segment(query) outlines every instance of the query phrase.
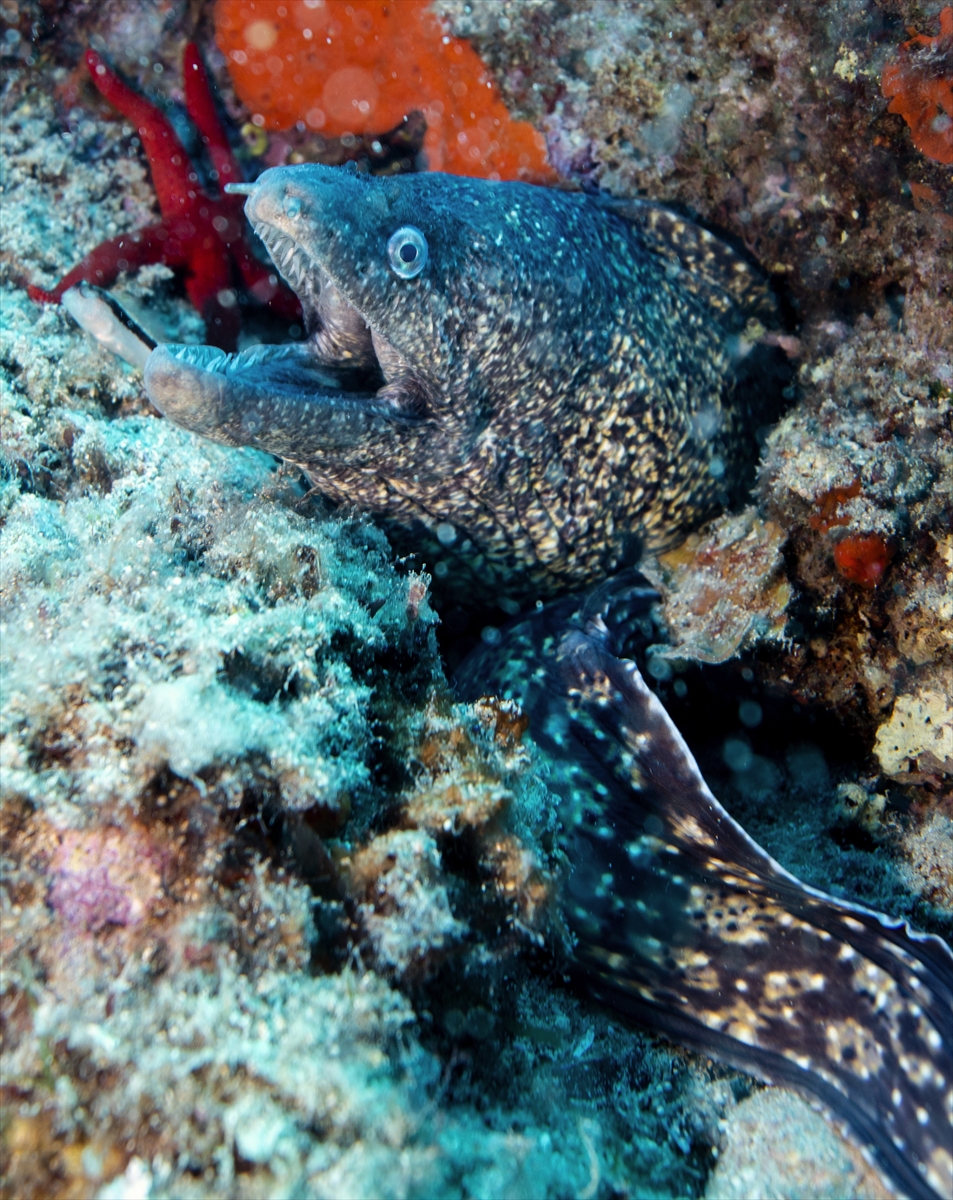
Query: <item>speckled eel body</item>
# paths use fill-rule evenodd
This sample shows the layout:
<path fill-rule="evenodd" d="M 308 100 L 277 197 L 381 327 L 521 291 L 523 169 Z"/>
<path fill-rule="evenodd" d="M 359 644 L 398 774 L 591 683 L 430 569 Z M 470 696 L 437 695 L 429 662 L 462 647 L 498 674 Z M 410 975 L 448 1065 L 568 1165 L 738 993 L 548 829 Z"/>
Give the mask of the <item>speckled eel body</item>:
<path fill-rule="evenodd" d="M 168 418 L 230 445 L 255 445 L 300 465 L 324 494 L 381 514 L 398 537 L 451 567 L 462 588 L 534 597 L 604 584 L 583 601 L 563 600 L 509 630 L 499 648 L 463 669 L 463 687 L 516 694 L 530 715 L 532 735 L 554 758 L 571 870 L 564 904 L 578 963 L 593 991 L 678 1040 L 765 1077 L 804 1088 L 850 1125 L 902 1192 L 916 1198 L 949 1197 L 953 1180 L 953 956 L 941 940 L 803 886 L 753 843 L 711 795 L 679 733 L 616 641 L 626 614 L 649 597 L 626 567 L 639 547 L 664 545 L 713 511 L 745 450 L 745 413 L 730 401 L 746 318 L 771 310 L 758 274 L 718 240 L 663 208 L 642 202 L 613 204 L 577 194 L 430 174 L 380 180 L 316 165 L 269 170 L 250 186 L 246 212 L 282 274 L 301 298 L 309 335 L 303 345 L 255 348 L 231 357 L 211 347 L 159 346 L 145 364 L 148 394 Z"/>

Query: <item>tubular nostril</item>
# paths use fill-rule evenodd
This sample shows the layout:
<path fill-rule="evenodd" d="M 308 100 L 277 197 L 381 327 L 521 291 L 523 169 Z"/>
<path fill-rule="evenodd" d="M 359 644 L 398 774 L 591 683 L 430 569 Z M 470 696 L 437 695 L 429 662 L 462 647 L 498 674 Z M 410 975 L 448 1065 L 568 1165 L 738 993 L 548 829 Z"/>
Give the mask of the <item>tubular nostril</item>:
<path fill-rule="evenodd" d="M 295 196 L 287 196 L 284 201 L 284 211 L 287 216 L 293 219 L 300 215 L 301 207 L 301 201 L 299 197 Z"/>

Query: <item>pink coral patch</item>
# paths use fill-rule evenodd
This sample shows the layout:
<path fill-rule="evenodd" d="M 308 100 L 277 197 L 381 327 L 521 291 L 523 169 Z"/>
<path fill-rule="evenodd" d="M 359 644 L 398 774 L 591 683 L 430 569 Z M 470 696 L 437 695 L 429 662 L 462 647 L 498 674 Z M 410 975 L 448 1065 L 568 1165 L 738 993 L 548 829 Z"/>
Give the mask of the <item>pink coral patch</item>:
<path fill-rule="evenodd" d="M 54 855 L 52 866 L 54 881 L 47 897 L 51 907 L 69 924 L 97 933 L 108 926 L 134 926 L 146 918 L 161 889 L 161 862 L 156 863 L 156 852 L 140 831 L 109 827 L 88 831 L 68 831 Z"/>

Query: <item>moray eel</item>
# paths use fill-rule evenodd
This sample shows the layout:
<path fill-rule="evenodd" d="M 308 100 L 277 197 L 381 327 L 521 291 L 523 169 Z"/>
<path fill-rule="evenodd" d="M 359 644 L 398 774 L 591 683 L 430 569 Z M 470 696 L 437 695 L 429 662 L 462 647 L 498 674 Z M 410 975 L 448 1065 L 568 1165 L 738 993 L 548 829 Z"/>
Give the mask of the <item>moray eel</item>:
<path fill-rule="evenodd" d="M 850 1126 L 900 1191 L 919 1200 L 949 1196 L 953 1180 L 953 956 L 941 940 L 800 884 L 750 840 L 713 797 L 677 730 L 624 651 L 625 629 L 653 595 L 627 565 L 640 548 L 664 545 L 717 508 L 744 452 L 747 415 L 731 396 L 749 317 L 771 313 L 770 297 L 756 271 L 710 234 L 660 206 L 432 174 L 383 179 L 309 165 L 268 170 L 247 190 L 246 214 L 303 305 L 309 337 L 304 344 L 253 348 L 233 356 L 209 347 L 160 345 L 145 362 L 146 389 L 162 413 L 191 430 L 233 445 L 253 445 L 300 465 L 324 495 L 380 514 L 394 533 L 439 558 L 448 551 L 474 594 L 551 595 L 599 584 L 585 601 L 564 598 L 509 627 L 500 646 L 479 653 L 460 669 L 460 689 L 516 696 L 531 719 L 531 733 L 553 763 L 571 869 L 563 901 L 576 964 L 592 993 L 688 1046 L 811 1094 Z"/>
<path fill-rule="evenodd" d="M 267 170 L 250 189 L 245 213 L 302 303 L 309 339 L 299 346 L 257 347 L 235 356 L 207 347 L 164 346 L 145 367 L 148 393 L 167 417 L 217 440 L 258 446 L 300 464 L 322 494 L 381 514 L 401 545 L 424 550 L 430 564 L 454 555 L 446 580 L 461 592 L 534 598 L 599 582 L 634 556 L 637 547 L 665 545 L 718 508 L 748 436 L 744 414 L 726 402 L 735 360 L 743 350 L 739 329 L 751 311 L 769 312 L 771 300 L 756 272 L 718 240 L 659 206 L 638 202 L 608 204 L 583 195 L 434 174 L 381 179 L 333 168 L 307 165 Z"/>
<path fill-rule="evenodd" d="M 758 846 L 714 798 L 679 732 L 631 660 L 618 654 L 658 596 L 638 574 L 628 570 L 580 601 L 570 597 L 509 625 L 499 646 L 477 650 L 457 672 L 457 686 L 467 699 L 490 693 L 518 700 L 553 771 L 547 782 L 561 798 L 561 847 L 572 867 L 563 904 L 578 972 L 588 992 L 683 1044 L 775 1083 L 807 1092 L 848 1125 L 900 1193 L 919 1200 L 950 1196 L 953 1185 L 953 1061 L 953 954 L 940 938 L 911 931 L 906 924 L 801 884 Z"/>

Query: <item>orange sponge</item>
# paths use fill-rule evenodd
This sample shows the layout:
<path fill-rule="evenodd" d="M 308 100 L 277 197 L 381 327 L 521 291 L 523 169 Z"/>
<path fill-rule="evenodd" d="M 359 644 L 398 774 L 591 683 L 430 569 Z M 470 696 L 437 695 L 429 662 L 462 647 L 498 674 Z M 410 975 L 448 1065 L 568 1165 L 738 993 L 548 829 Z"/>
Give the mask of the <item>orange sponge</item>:
<path fill-rule="evenodd" d="M 557 178 L 547 159 L 544 137 L 527 122 L 512 120 L 480 58 L 468 43 L 449 36 L 426 0 L 217 0 L 215 8 L 215 41 L 227 58 L 236 93 L 267 129 L 287 129 L 299 121 L 328 136 L 382 132 L 396 126 L 409 111 L 423 111 L 428 127 L 424 145 L 430 169 L 480 177 L 552 182 Z"/>
<path fill-rule="evenodd" d="M 915 35 L 900 46 L 900 59 L 885 66 L 881 81 L 883 95 L 891 100 L 888 112 L 901 114 L 910 129 L 914 145 L 925 155 L 944 164 L 953 163 L 953 7 L 945 7 L 939 15 L 940 31 L 938 36 Z"/>

